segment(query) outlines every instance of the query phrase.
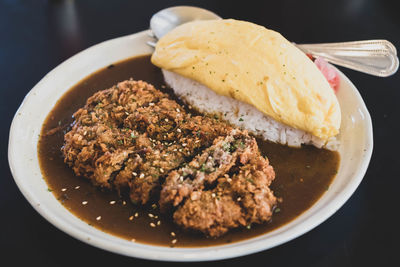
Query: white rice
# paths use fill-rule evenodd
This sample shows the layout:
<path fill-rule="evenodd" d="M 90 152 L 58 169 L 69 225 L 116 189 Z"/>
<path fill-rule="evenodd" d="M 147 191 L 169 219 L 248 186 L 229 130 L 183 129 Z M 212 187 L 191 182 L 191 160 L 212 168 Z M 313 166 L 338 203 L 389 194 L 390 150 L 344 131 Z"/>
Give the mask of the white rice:
<path fill-rule="evenodd" d="M 323 147 L 332 150 L 337 150 L 339 146 L 339 141 L 334 137 L 325 141 L 302 130 L 296 129 L 276 121 L 270 117 L 264 114 L 254 107 L 248 104 L 229 97 L 219 95 L 207 87 L 195 81 L 169 71 L 163 70 L 165 82 L 174 90 L 175 94 L 188 104 L 194 107 L 199 111 L 211 114 L 220 114 L 224 120 L 228 121 L 232 124 L 247 130 L 264 139 L 277 143 L 294 147 L 299 147 L 303 144 L 310 144 L 319 148 Z"/>

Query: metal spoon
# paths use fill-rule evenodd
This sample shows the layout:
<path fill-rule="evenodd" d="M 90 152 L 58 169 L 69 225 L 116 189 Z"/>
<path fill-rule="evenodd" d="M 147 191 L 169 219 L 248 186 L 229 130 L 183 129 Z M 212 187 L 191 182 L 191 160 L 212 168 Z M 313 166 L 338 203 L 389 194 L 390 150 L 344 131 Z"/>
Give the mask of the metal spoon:
<path fill-rule="evenodd" d="M 399 61 L 396 49 L 392 43 L 386 40 L 367 40 L 361 41 L 331 43 L 309 44 L 294 44 L 302 51 L 315 57 L 321 57 L 327 61 L 334 64 L 365 73 L 381 77 L 386 77 L 395 73 L 399 66 Z M 196 20 L 203 20 L 222 19 L 218 15 L 205 9 L 191 6 L 175 6 L 160 11 L 153 15 L 150 21 L 150 27 L 151 31 L 150 35 L 156 39 L 159 39 L 174 28 L 184 23 Z M 149 41 L 146 43 L 155 48 L 156 42 Z"/>

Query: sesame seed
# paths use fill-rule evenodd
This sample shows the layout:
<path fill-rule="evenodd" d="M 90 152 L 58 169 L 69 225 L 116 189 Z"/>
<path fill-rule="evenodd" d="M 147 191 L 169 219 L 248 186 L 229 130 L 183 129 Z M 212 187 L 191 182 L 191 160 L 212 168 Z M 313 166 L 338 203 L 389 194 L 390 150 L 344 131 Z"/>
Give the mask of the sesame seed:
<path fill-rule="evenodd" d="M 80 187 L 81 186 L 76 186 L 75 189 L 79 189 Z"/>
<path fill-rule="evenodd" d="M 125 112 L 126 115 L 131 115 L 127 112 Z"/>
<path fill-rule="evenodd" d="M 178 107 L 176 110 L 179 114 L 180 110 Z"/>
<path fill-rule="evenodd" d="M 175 237 L 177 235 L 173 232 L 170 233 L 172 237 Z"/>
<path fill-rule="evenodd" d="M 126 201 L 123 201 L 122 204 L 125 205 L 126 205 Z"/>
<path fill-rule="evenodd" d="M 139 217 L 139 213 L 137 211 L 134 215 L 135 217 Z"/>
<path fill-rule="evenodd" d="M 179 177 L 179 178 L 182 183 L 184 178 L 185 177 L 181 176 Z"/>
<path fill-rule="evenodd" d="M 168 122 L 169 121 L 168 118 L 165 118 L 165 121 Z"/>
<path fill-rule="evenodd" d="M 210 195 L 214 198 L 217 196 L 215 195 L 217 194 L 213 193 Z"/>
<path fill-rule="evenodd" d="M 154 216 L 154 215 L 150 213 L 147 215 L 151 218 L 155 217 Z"/>
<path fill-rule="evenodd" d="M 175 244 L 177 241 L 177 239 L 174 239 L 170 242 L 173 244 Z"/>
<path fill-rule="evenodd" d="M 184 150 L 180 149 L 179 148 L 179 152 L 182 152 Z"/>
<path fill-rule="evenodd" d="M 181 130 L 181 129 L 178 128 L 177 131 L 179 133 L 183 132 Z"/>
<path fill-rule="evenodd" d="M 134 218 L 134 216 L 130 216 L 129 219 L 131 222 Z"/>
<path fill-rule="evenodd" d="M 182 144 L 183 148 L 184 147 L 188 145 L 185 143 Z"/>
<path fill-rule="evenodd" d="M 97 221 L 101 220 L 101 216 L 98 216 L 96 219 Z"/>
<path fill-rule="evenodd" d="M 143 179 L 141 178 L 144 178 L 145 174 L 144 176 L 144 173 L 141 173 L 139 177 L 139 178 Z"/>
<path fill-rule="evenodd" d="M 233 180 L 231 178 L 227 178 L 227 180 L 229 183 Z"/>
<path fill-rule="evenodd" d="M 109 202 L 111 203 L 109 204 L 113 205 L 117 202 L 113 200 Z"/>
<path fill-rule="evenodd" d="M 161 167 L 160 169 L 160 172 L 163 173 L 164 173 L 164 171 Z"/>
<path fill-rule="evenodd" d="M 136 172 L 132 172 L 133 175 L 136 176 L 137 176 L 137 173 Z"/>
<path fill-rule="evenodd" d="M 238 196 L 237 201 L 241 201 L 241 197 L 239 197 Z"/>
<path fill-rule="evenodd" d="M 85 136 L 87 133 L 87 131 L 84 131 L 83 135 Z"/>
<path fill-rule="evenodd" d="M 64 192 L 68 189 L 65 188 L 62 188 L 61 191 Z"/>
<path fill-rule="evenodd" d="M 83 201 L 82 204 L 84 205 L 88 204 L 88 201 Z"/>
<path fill-rule="evenodd" d="M 177 151 L 176 147 L 173 151 Z"/>
<path fill-rule="evenodd" d="M 196 140 L 195 143 L 201 142 L 200 141 L 200 140 Z"/>
<path fill-rule="evenodd" d="M 149 103 L 149 106 L 154 106 L 154 103 L 150 102 L 152 103 Z"/>
<path fill-rule="evenodd" d="M 158 221 L 157 222 L 158 227 L 160 224 L 161 226 L 161 221 L 160 220 Z"/>
<path fill-rule="evenodd" d="M 157 226 L 153 223 L 150 223 L 151 228 L 152 227 L 156 227 Z"/>

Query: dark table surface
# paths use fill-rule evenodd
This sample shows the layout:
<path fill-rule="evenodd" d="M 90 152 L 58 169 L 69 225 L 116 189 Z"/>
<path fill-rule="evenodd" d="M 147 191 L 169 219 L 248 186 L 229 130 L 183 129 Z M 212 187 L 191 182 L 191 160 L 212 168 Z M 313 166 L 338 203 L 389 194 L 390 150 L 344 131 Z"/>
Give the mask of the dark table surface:
<path fill-rule="evenodd" d="M 105 40 L 129 34 L 146 29 L 151 15 L 162 8 L 175 5 L 195 5 L 207 8 L 226 18 L 233 18 L 251 21 L 281 32 L 287 39 L 302 43 L 328 42 L 373 39 L 388 39 L 400 48 L 400 18 L 396 2 L 372 0 L 310 1 L 239 1 L 130 1 L 118 0 L 54 1 L 0 0 L 0 72 L 1 82 L 0 113 L 2 125 L 0 139 L 1 156 L 0 203 L 1 210 L 0 225 L 0 253 L 2 262 L 18 266 L 28 264 L 32 266 L 65 266 L 82 265 L 101 266 L 128 265 L 133 266 L 149 264 L 172 265 L 172 263 L 159 263 L 121 256 L 89 246 L 65 234 L 43 219 L 28 203 L 18 189 L 10 172 L 7 159 L 7 148 L 9 129 L 13 116 L 24 97 L 35 84 L 47 73 L 68 58 L 80 51 Z M 398 217 L 399 209 L 400 176 L 397 169 L 400 165 L 399 146 L 393 142 L 399 134 L 400 96 L 400 74 L 387 78 L 378 78 L 348 70 L 342 69 L 358 88 L 371 114 L 374 128 L 374 150 L 369 168 L 362 183 L 351 198 L 329 219 L 308 233 L 285 244 L 256 254 L 228 260 L 208 263 L 213 265 L 256 264 L 279 266 L 400 266 L 399 245 L 400 230 Z"/>

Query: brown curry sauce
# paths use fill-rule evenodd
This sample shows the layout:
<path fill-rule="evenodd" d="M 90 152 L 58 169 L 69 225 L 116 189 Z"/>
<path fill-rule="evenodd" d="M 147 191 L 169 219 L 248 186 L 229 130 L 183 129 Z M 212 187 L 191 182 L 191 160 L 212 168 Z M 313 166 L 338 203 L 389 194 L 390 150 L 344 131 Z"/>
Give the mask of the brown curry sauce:
<path fill-rule="evenodd" d="M 216 245 L 239 241 L 261 235 L 277 228 L 291 221 L 313 205 L 329 187 L 337 172 L 340 160 L 339 153 L 304 145 L 300 148 L 292 148 L 259 140 L 258 143 L 263 155 L 268 157 L 276 173 L 276 178 L 271 187 L 277 197 L 283 198 L 270 222 L 262 225 L 252 225 L 250 229 L 244 228 L 234 230 L 217 239 L 207 238 L 201 234 L 183 231 L 173 223 L 172 219 L 160 214 L 157 207 L 152 203 L 145 207 L 136 207 L 127 200 L 123 200 L 114 192 L 102 191 L 95 187 L 85 178 L 75 176 L 72 170 L 64 163 L 60 149 L 63 144 L 63 136 L 68 125 L 73 121 L 72 114 L 85 104 L 87 98 L 96 92 L 110 87 L 119 82 L 130 78 L 147 81 L 160 90 L 164 85 L 161 72 L 158 68 L 151 64 L 149 56 L 140 56 L 116 63 L 98 71 L 81 81 L 67 92 L 57 103 L 48 116 L 42 128 L 42 132 L 38 145 L 38 153 L 41 170 L 50 190 L 64 206 L 75 215 L 90 225 L 108 233 L 137 242 L 164 246 L 193 247 Z M 63 129 L 52 135 L 45 135 L 48 131 L 57 127 Z"/>

